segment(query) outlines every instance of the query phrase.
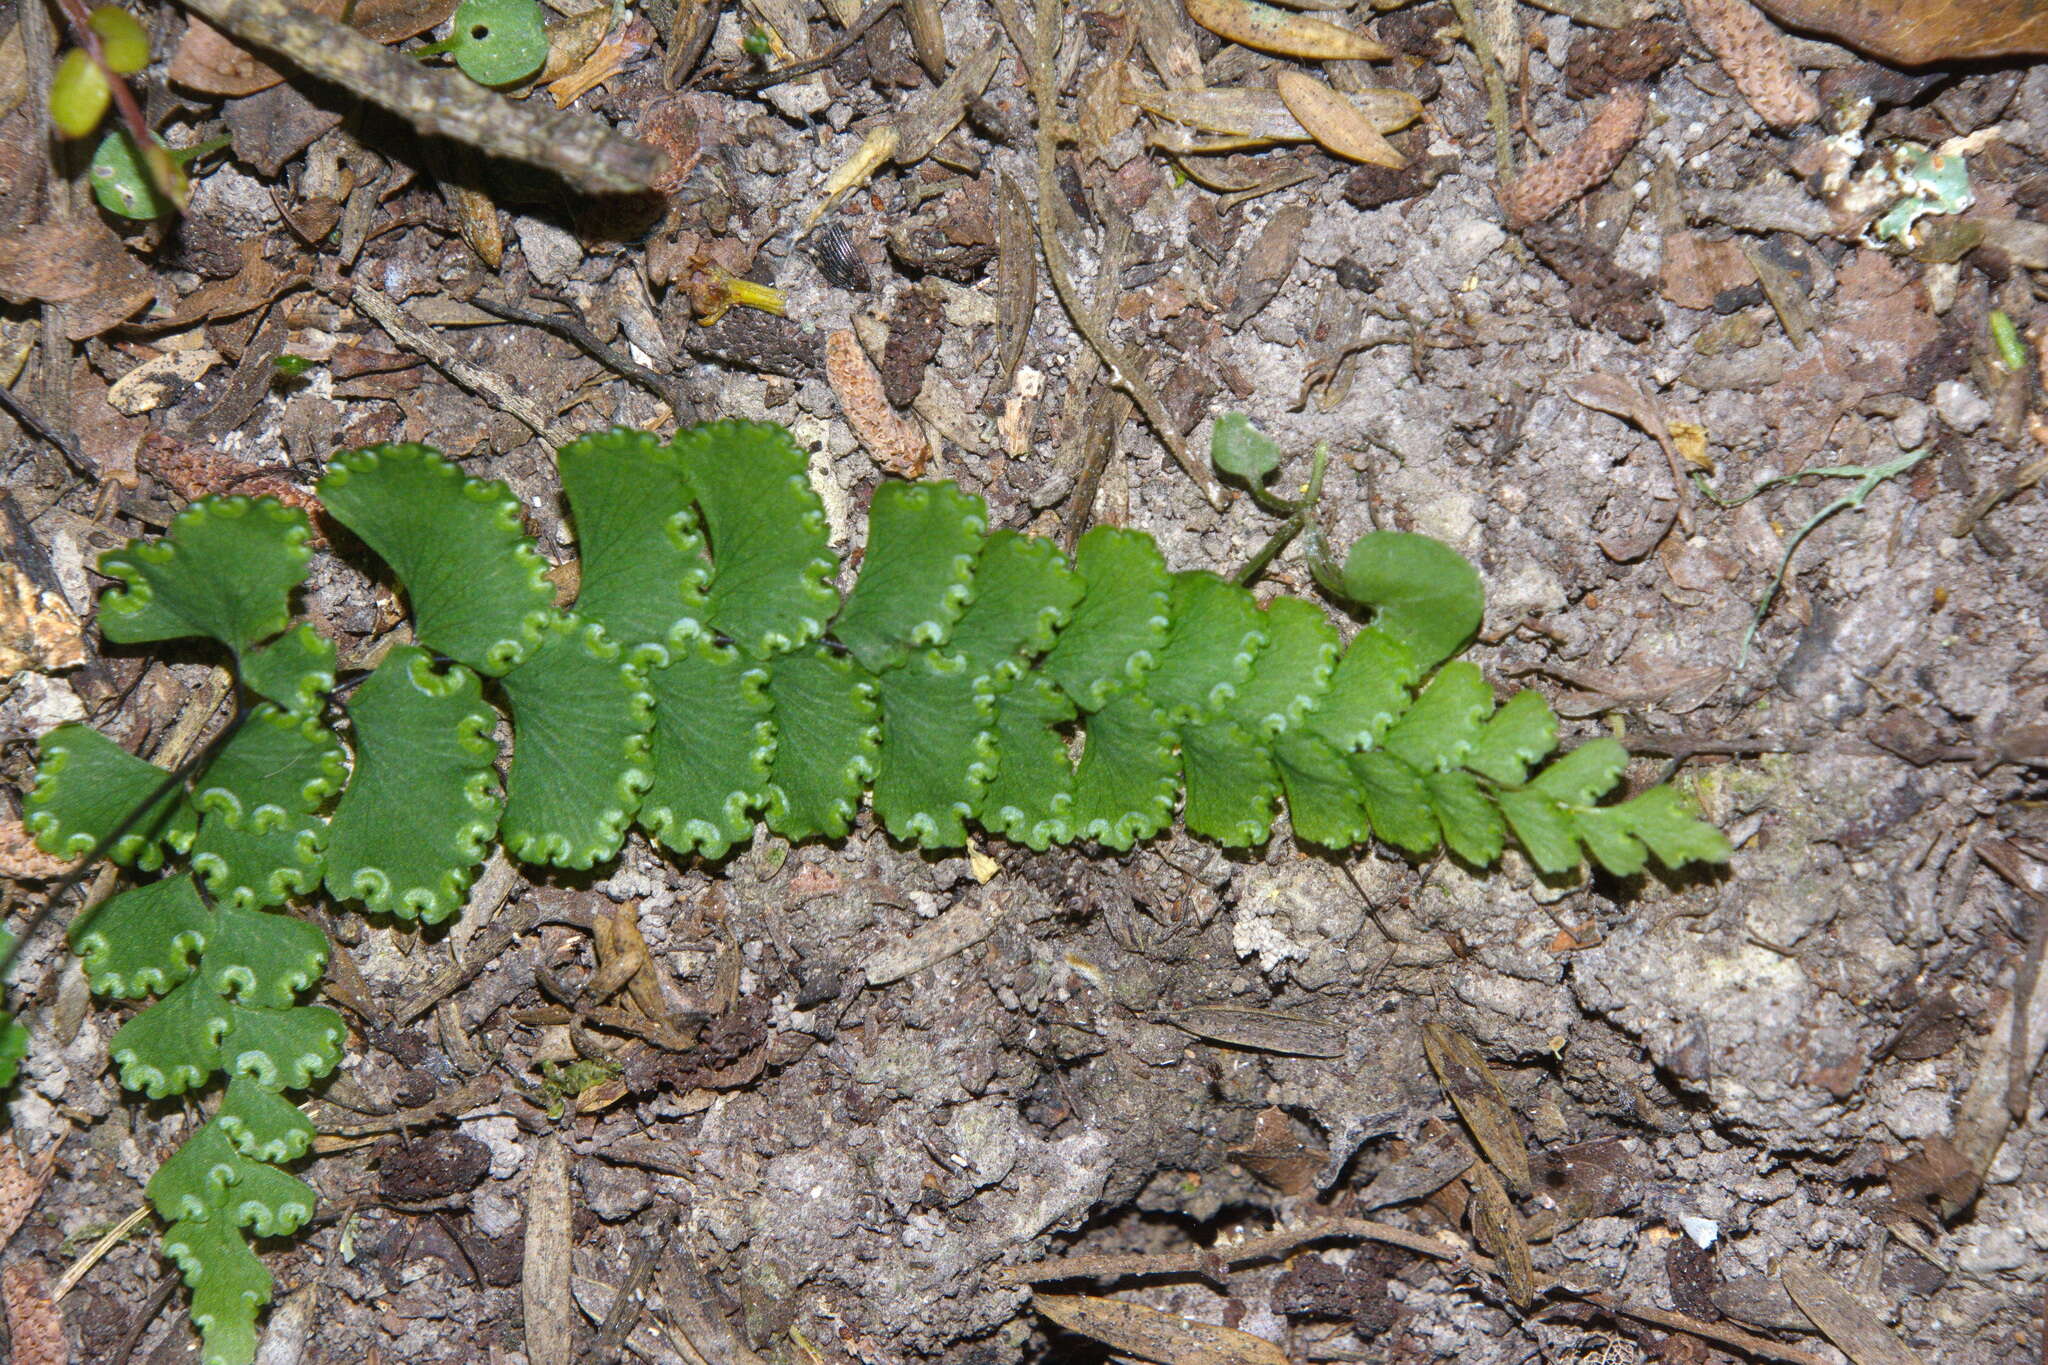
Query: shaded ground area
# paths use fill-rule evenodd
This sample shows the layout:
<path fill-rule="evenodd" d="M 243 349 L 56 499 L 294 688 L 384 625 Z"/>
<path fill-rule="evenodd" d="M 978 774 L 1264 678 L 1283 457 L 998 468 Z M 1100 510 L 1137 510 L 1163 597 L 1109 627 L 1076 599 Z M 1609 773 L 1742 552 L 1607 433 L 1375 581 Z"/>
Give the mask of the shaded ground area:
<path fill-rule="evenodd" d="M 1137 107 L 1173 84 L 1264 90 L 1290 61 L 1221 42 L 1154 0 L 1063 11 L 1048 121 L 1011 36 L 1031 22 L 1009 5 L 943 8 L 951 71 L 988 53 L 987 86 L 925 156 L 882 167 L 805 233 L 832 176 L 880 126 L 917 131 L 934 105 L 904 13 L 888 12 L 815 77 L 730 94 L 761 21 L 797 56 L 826 51 L 854 17 L 780 3 L 699 20 L 662 7 L 611 28 L 625 65 L 578 104 L 664 149 L 672 171 L 654 195 L 605 201 L 437 142 L 314 82 L 204 99 L 150 69 L 136 85 L 174 143 L 224 129 L 235 156 L 203 167 L 182 221 L 110 227 L 50 166 L 33 99 L 0 122 L 0 219 L 18 246 L 0 254 L 0 379 L 71 451 L 9 422 L 0 463 L 5 560 L 82 618 L 99 586 L 92 559 L 208 492 L 305 493 L 333 450 L 389 439 L 430 442 L 519 492 L 544 549 L 572 558 L 544 434 L 732 415 L 785 422 L 807 447 L 847 551 L 876 481 L 914 461 L 988 499 L 993 523 L 1070 536 L 1099 521 L 1153 531 L 1174 568 L 1241 566 L 1276 525 L 1241 493 L 1212 508 L 1160 437 L 1204 455 L 1213 418 L 1242 410 L 1282 444 L 1291 492 L 1319 441 L 1333 453 L 1318 515 L 1333 544 L 1380 526 L 1440 536 L 1481 566 L 1490 598 L 1476 659 L 1498 683 L 1540 687 L 1579 733 L 1629 741 L 1639 787 L 1673 771 L 1739 850 L 1725 871 L 1545 881 L 1512 851 L 1498 873 L 1386 855 L 1338 862 L 1282 838 L 1246 857 L 1176 835 L 1121 856 L 985 846 L 997 871 L 901 849 L 867 823 L 841 847 L 758 841 L 719 866 L 677 865 L 638 843 L 598 878 L 492 868 L 462 922 L 435 934 L 307 906 L 340 946 L 325 996 L 350 1018 L 349 1061 L 318 1094 L 320 1222 L 271 1250 L 277 1361 L 518 1360 L 536 1185 L 566 1167 L 578 1340 L 598 1359 L 820 1362 L 1103 1360 L 1118 1349 L 1052 1326 L 1014 1270 L 1052 1256 L 1156 1256 L 1058 1286 L 1264 1337 L 1298 1361 L 2015 1361 L 2040 1355 L 2048 1164 L 2031 1083 L 2048 1027 L 2037 975 L 2048 918 L 2048 648 L 2035 354 L 2002 361 L 1992 314 L 2032 341 L 2048 170 L 2048 70 L 2019 63 L 1908 75 L 1811 38 L 1789 48 L 1820 109 L 1868 114 L 1856 148 L 1817 121 L 1774 132 L 1671 6 L 1482 4 L 1510 126 L 1448 4 L 1356 13 L 1397 55 L 1319 68 L 1337 91 L 1403 90 L 1425 114 L 1390 136 L 1406 167 L 1356 166 L 1305 142 L 1219 155 L 1174 155 L 1188 132 Z M 194 1115 L 118 1092 L 105 1053 L 119 1020 L 47 935 L 15 972 L 35 1041 L 10 1112 L 24 1154 L 57 1148 L 56 1175 L 7 1251 L 57 1274 L 125 1215 Z M 20 791 L 41 732 L 86 717 L 148 754 L 222 675 L 199 656 L 102 649 L 88 631 L 83 660 L 0 679 L 1 772 Z M 115 1246 L 61 1303 L 75 1360 L 194 1358 L 160 1258 L 142 1238 Z M 622 913 L 638 924 L 654 1001 L 703 1029 L 682 1053 L 591 1022 L 597 939 Z M 316 564 L 308 609 L 360 665 L 401 618 L 391 590 L 341 538 Z M 1529 1155 L 1529 1188 L 1489 1194 L 1429 1037 L 1469 1040 L 1467 1080 Z M 1524 165 L 1553 151 L 1613 168 L 1554 216 L 1511 232 L 1497 198 L 1496 130 Z M 1461 1261 L 1346 1237 L 1233 1266 L 1232 1242 L 1349 1218 L 1435 1238 Z M 1966 161 L 1974 205 L 1863 176 L 1880 147 L 1943 148 Z M 0 812 L 11 907 L 48 891 L 8 795 Z M 1612 155 L 1582 150 L 1594 111 L 1642 85 L 1646 112 Z M 725 273 L 781 289 L 787 317 L 731 307 Z M 845 330 L 878 368 L 880 401 L 826 357 Z M 1865 229 L 1919 191 L 1938 202 L 1903 242 Z M 940 914 L 970 920 L 953 953 L 902 956 Z M 1143 382 L 1137 404 L 1073 320 L 1078 311 Z M 1518 1306 L 1503 1265 L 1523 1250 L 1543 1292 Z M 1253 1360 L 1222 1337 L 1176 1348 L 1184 1361 Z M 1313 595 L 1299 543 L 1266 579 Z M 1066 273 L 1063 303 L 1039 244 L 1041 206 Z M 150 11 L 160 53 L 176 49 L 186 20 Z M 1844 1314 L 1897 1339 L 1845 1339 Z"/>

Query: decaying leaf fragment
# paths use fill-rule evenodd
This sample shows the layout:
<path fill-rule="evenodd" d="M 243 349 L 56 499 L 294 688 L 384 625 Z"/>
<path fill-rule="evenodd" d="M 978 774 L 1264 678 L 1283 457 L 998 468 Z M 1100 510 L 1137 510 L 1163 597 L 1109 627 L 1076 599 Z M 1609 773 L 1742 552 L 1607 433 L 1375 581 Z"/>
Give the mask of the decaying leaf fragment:
<path fill-rule="evenodd" d="M 1033 1293 L 1033 1307 L 1061 1326 L 1101 1342 L 1124 1354 L 1168 1365 L 1290 1365 L 1288 1354 L 1273 1343 L 1230 1328 L 1192 1321 L 1138 1304 L 1103 1297 Z"/>
<path fill-rule="evenodd" d="M 1317 18 L 1249 0 L 1186 0 L 1187 13 L 1197 24 L 1232 42 L 1280 55 L 1313 60 L 1386 60 L 1394 55 L 1391 50 L 1370 37 Z"/>
<path fill-rule="evenodd" d="M 1498 1259 L 1511 1299 L 1522 1308 L 1534 1301 L 1536 1289 L 1527 1229 L 1502 1182 L 1489 1165 L 1476 1162 L 1466 1174 L 1475 1195 L 1470 1217 L 1476 1238 L 1482 1248 Z"/>
<path fill-rule="evenodd" d="M 1469 1039 L 1433 1020 L 1424 1023 L 1424 1051 L 1446 1092 L 1486 1157 L 1504 1176 L 1510 1189 L 1518 1196 L 1528 1193 L 1532 1183 L 1529 1159 L 1513 1111 L 1476 1046 Z"/>
<path fill-rule="evenodd" d="M 863 350 L 853 330 L 843 328 L 828 335 L 825 352 L 826 374 L 856 435 L 886 471 L 911 479 L 919 477 L 930 457 L 930 449 L 920 428 L 889 405 L 881 377 Z"/>
<path fill-rule="evenodd" d="M 81 625 L 67 603 L 57 594 L 41 589 L 16 565 L 0 562 L 0 680 L 27 670 L 45 671 L 79 666 L 85 661 Z"/>
<path fill-rule="evenodd" d="M 1262 1051 L 1301 1056 L 1334 1057 L 1345 1055 L 1347 1038 L 1343 1029 L 1317 1020 L 1276 1012 L 1224 1005 L 1208 1005 L 1167 1012 L 1161 1016 L 1162 1020 L 1205 1040 Z"/>
<path fill-rule="evenodd" d="M 1876 1307 L 1860 1299 L 1829 1275 L 1807 1264 L 1786 1264 L 1779 1277 L 1801 1311 L 1857 1365 L 1923 1365 L 1921 1357 L 1906 1346 L 1883 1323 Z"/>
<path fill-rule="evenodd" d="M 1498 189 L 1497 196 L 1511 226 L 1519 227 L 1545 219 L 1601 183 L 1616 169 L 1636 140 L 1648 110 L 1648 96 L 1641 86 L 1618 89 L 1596 112 L 1570 147 L 1532 165 Z"/>
<path fill-rule="evenodd" d="M 1276 78 L 1277 89 L 1289 112 L 1317 144 L 1335 155 L 1357 162 L 1399 170 L 1408 162 L 1381 134 L 1371 116 L 1333 88 L 1298 71 L 1282 70 Z"/>
<path fill-rule="evenodd" d="M 1687 19 L 1702 41 L 1710 48 L 1748 102 L 1766 122 L 1783 131 L 1817 119 L 1822 109 L 1817 95 L 1792 63 L 1781 35 L 1750 0 L 1684 0 Z"/>
<path fill-rule="evenodd" d="M 1191 139 L 1154 136 L 1153 143 L 1179 153 L 1237 150 L 1262 144 L 1300 142 L 1313 135 L 1278 89 L 1214 88 L 1195 90 L 1165 90 L 1141 88 L 1130 91 L 1125 98 L 1156 117 L 1225 139 L 1215 144 L 1194 144 Z M 1339 97 L 1356 112 L 1361 123 L 1381 135 L 1413 124 L 1422 114 L 1421 102 L 1409 92 L 1386 88 L 1377 88 Z"/>

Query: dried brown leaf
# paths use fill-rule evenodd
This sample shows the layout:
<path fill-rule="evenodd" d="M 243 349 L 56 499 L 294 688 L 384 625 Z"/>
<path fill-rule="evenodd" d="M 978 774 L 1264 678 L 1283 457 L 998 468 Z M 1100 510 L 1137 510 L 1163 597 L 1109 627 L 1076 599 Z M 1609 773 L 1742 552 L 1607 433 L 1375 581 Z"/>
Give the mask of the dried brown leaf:
<path fill-rule="evenodd" d="M 82 340 L 99 334 L 135 313 L 155 297 L 155 285 L 149 273 L 96 216 L 15 227 L 0 235 L 0 297 L 17 304 L 38 303 L 73 304 L 69 339 Z"/>
<path fill-rule="evenodd" d="M 1380 133 L 1372 117 L 1344 96 L 1323 83 L 1297 71 L 1282 70 L 1276 78 L 1277 89 L 1291 115 L 1323 149 L 1347 160 L 1399 170 L 1408 162 Z"/>
<path fill-rule="evenodd" d="M 949 958 L 986 939 L 1009 910 L 1009 894 L 984 890 L 967 896 L 899 941 L 892 942 L 870 954 L 861 966 L 870 986 L 888 985 Z"/>
<path fill-rule="evenodd" d="M 1504 1176 L 1510 1189 L 1518 1196 L 1526 1194 L 1532 1185 L 1529 1158 L 1513 1110 L 1476 1046 L 1467 1038 L 1432 1019 L 1423 1025 L 1425 1053 L 1446 1092 L 1486 1157 Z"/>
<path fill-rule="evenodd" d="M 1194 22 L 1224 38 L 1247 47 L 1308 60 L 1387 60 L 1394 53 L 1373 38 L 1308 15 L 1295 13 L 1251 0 L 1185 0 L 1187 14 Z"/>
<path fill-rule="evenodd" d="M 1291 1365 L 1286 1352 L 1273 1343 L 1227 1327 L 1196 1322 L 1135 1303 L 1094 1296 L 1033 1293 L 1033 1304 L 1040 1312 L 1063 1327 L 1106 1344 L 1118 1352 L 1167 1365 Z"/>
<path fill-rule="evenodd" d="M 1830 36 L 1869 54 L 1902 66 L 2010 55 L 2048 53 L 2048 4 L 2040 0 L 1892 0 L 1881 4 L 1863 0 L 1762 0 L 1763 7 L 1788 26 Z"/>
<path fill-rule="evenodd" d="M 940 87 L 926 93 L 895 119 L 892 125 L 898 136 L 890 158 L 906 167 L 928 157 L 964 118 L 966 106 L 985 91 L 1002 57 L 1002 47 L 990 45 L 956 68 Z"/>
<path fill-rule="evenodd" d="M 1345 1055 L 1347 1036 L 1344 1029 L 1318 1020 L 1277 1012 L 1226 1005 L 1204 1005 L 1162 1013 L 1163 1021 L 1205 1040 L 1243 1048 L 1296 1056 L 1333 1057 Z"/>
<path fill-rule="evenodd" d="M 1536 1289 L 1527 1229 L 1499 1177 L 1491 1167 L 1481 1162 L 1470 1167 L 1467 1177 L 1476 1196 L 1470 1213 L 1475 1237 L 1481 1247 L 1498 1259 L 1511 1298 L 1519 1307 L 1527 1307 L 1534 1299 Z"/>
<path fill-rule="evenodd" d="M 1294 1121 L 1279 1107 L 1268 1107 L 1257 1116 L 1252 1136 L 1245 1146 L 1228 1150 L 1228 1156 L 1258 1179 L 1287 1195 L 1306 1194 L 1313 1190 L 1316 1175 L 1330 1156 L 1327 1150 L 1306 1140 Z"/>
<path fill-rule="evenodd" d="M 11 1345 L 11 1365 L 68 1365 L 70 1354 L 61 1311 L 52 1298 L 47 1272 L 39 1260 L 23 1259 L 7 1266 L 0 1274 L 0 1297 L 4 1297 Z"/>
<path fill-rule="evenodd" d="M 999 372 L 1002 387 L 1008 387 L 1016 373 L 1028 343 L 1038 297 L 1037 248 L 1030 209 L 1019 186 L 1006 174 L 997 183 L 995 234 L 999 253 L 997 261 L 997 300 L 1001 346 Z"/>
<path fill-rule="evenodd" d="M 16 565 L 0 562 L 0 680 L 26 670 L 44 671 L 78 666 L 85 661 L 81 624 L 67 603 L 57 594 L 40 588 Z"/>

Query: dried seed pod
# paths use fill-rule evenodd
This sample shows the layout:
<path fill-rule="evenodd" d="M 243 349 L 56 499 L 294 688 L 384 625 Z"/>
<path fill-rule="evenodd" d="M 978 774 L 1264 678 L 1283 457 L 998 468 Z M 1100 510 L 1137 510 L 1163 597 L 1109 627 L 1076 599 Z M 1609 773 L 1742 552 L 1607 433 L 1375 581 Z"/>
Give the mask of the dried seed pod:
<path fill-rule="evenodd" d="M 1184 0 L 1187 13 L 1197 24 L 1232 42 L 1276 54 L 1312 60 L 1387 60 L 1394 54 L 1388 48 L 1368 36 L 1307 15 L 1294 13 L 1252 0 Z"/>
<path fill-rule="evenodd" d="M 918 425 L 897 413 L 889 404 L 880 375 L 866 355 L 852 329 L 842 329 L 831 333 L 826 342 L 826 374 L 856 435 L 886 471 L 908 478 L 919 478 L 930 456 L 929 447 Z"/>
<path fill-rule="evenodd" d="M 1685 13 L 1692 28 L 1714 54 L 1748 102 L 1768 124 L 1783 131 L 1819 118 L 1821 102 L 1789 58 L 1782 35 L 1749 0 L 1685 0 Z"/>
<path fill-rule="evenodd" d="M 1572 144 L 1556 155 L 1534 164 L 1496 191 L 1510 226 L 1518 227 L 1544 219 L 1604 181 L 1614 171 L 1637 138 L 1648 109 L 1648 96 L 1639 85 L 1619 90 L 1602 105 Z"/>
<path fill-rule="evenodd" d="M 1352 161 L 1398 170 L 1406 166 L 1407 160 L 1381 135 L 1371 116 L 1327 85 L 1297 71 L 1282 70 L 1276 78 L 1276 86 L 1291 115 L 1322 149 Z"/>
<path fill-rule="evenodd" d="M 805 249 L 830 283 L 841 289 L 864 292 L 870 289 L 872 282 L 866 263 L 859 253 L 850 232 L 841 221 L 834 220 L 815 230 L 806 240 Z"/>

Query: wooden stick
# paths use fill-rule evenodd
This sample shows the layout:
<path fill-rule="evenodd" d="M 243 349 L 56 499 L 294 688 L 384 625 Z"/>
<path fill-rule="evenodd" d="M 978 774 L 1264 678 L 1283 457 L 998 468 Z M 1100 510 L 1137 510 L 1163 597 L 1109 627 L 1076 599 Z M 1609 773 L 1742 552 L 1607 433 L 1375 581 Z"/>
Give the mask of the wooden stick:
<path fill-rule="evenodd" d="M 593 116 L 554 111 L 543 101 L 515 102 L 453 70 L 429 67 L 333 21 L 291 7 L 282 0 L 185 0 L 186 7 L 240 42 L 275 53 L 300 70 L 334 84 L 405 119 L 424 134 L 444 136 L 498 156 L 542 167 L 592 193 L 634 193 L 648 188 L 664 169 L 666 157 L 656 148 L 621 135 Z"/>

